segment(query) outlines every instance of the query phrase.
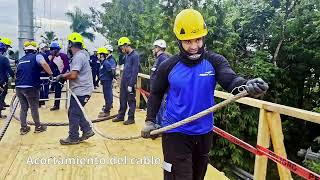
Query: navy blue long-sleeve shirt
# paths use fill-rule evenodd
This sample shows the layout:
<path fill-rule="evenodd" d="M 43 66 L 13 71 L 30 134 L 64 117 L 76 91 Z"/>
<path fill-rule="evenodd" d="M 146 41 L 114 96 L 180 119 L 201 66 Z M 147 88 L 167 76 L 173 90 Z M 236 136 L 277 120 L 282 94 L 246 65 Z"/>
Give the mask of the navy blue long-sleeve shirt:
<path fill-rule="evenodd" d="M 156 59 L 154 64 L 151 70 L 150 76 L 150 80 L 151 82 L 154 78 L 155 80 L 155 76 L 158 68 L 161 63 L 170 57 L 169 55 L 165 53 L 161 53 Z"/>
<path fill-rule="evenodd" d="M 6 82 L 8 82 L 8 76 L 9 74 L 12 78 L 14 77 L 14 73 L 11 67 L 10 68 L 10 64 L 8 58 L 2 55 L 0 55 L 0 84 L 2 84 Z"/>
<path fill-rule="evenodd" d="M 151 89 L 151 93 L 148 101 L 147 116 L 146 121 L 151 121 L 155 122 L 156 116 L 159 110 L 164 94 L 167 93 L 166 104 L 161 125 L 166 126 L 175 123 L 200 112 L 214 105 L 214 92 L 216 83 L 219 83 L 223 88 L 229 92 L 231 92 L 233 88 L 245 84 L 247 81 L 243 78 L 238 76 L 231 68 L 227 60 L 221 55 L 211 52 L 205 52 L 203 60 L 198 63 L 191 66 L 186 65 L 178 55 L 172 57 L 161 63 L 159 67 Z M 195 121 L 169 131 L 167 132 L 178 132 L 190 135 L 199 135 L 207 133 L 213 129 L 213 113 L 212 113 L 202 117 Z"/>
<path fill-rule="evenodd" d="M 140 66 L 140 57 L 138 53 L 134 50 L 129 54 L 128 54 L 126 58 L 123 72 L 122 77 L 122 81 L 124 81 L 128 82 L 128 86 L 134 87 L 133 86 L 136 84 L 137 80 L 137 76 L 139 72 Z"/>

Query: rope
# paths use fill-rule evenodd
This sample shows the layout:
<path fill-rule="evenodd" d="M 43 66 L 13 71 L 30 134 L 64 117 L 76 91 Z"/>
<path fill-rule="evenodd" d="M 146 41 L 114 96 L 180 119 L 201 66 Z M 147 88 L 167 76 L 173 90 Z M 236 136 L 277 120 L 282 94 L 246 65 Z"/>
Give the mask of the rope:
<path fill-rule="evenodd" d="M 70 93 L 75 99 L 82 112 L 83 113 L 86 120 L 97 134 L 98 134 L 104 138 L 111 140 L 130 140 L 137 139 L 141 138 L 141 135 L 125 137 L 111 137 L 113 136 L 103 134 L 89 119 L 84 109 L 76 95 L 69 89 L 68 90 Z"/>
<path fill-rule="evenodd" d="M 18 104 L 18 102 L 16 102 L 13 106 L 9 115 L 6 119 L 6 121 L 4 125 L 0 130 L 0 141 L 1 141 L 6 132 L 6 131 L 8 128 L 11 121 L 13 117 L 13 115 L 15 112 L 17 108 Z"/>
<path fill-rule="evenodd" d="M 153 131 L 149 134 L 154 135 L 159 134 L 164 132 L 170 130 L 188 123 L 193 121 L 208 114 L 216 111 L 237 100 L 248 95 L 247 91 L 243 89 L 240 89 L 240 87 L 236 87 L 239 88 L 239 92 L 238 94 L 219 103 L 205 110 L 198 113 L 183 120 L 170 125 Z"/>

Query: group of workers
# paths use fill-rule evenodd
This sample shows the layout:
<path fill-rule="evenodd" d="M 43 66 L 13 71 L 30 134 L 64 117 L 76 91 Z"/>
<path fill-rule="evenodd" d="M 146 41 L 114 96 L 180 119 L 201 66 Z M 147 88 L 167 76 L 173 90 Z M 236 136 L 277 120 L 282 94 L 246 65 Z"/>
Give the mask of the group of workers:
<path fill-rule="evenodd" d="M 160 39 L 155 41 L 153 52 L 156 58 L 155 63 L 151 70 L 150 81 L 151 90 L 147 105 L 147 114 L 144 127 L 141 131 L 141 136 L 145 138 L 156 138 L 156 136 L 150 136 L 150 132 L 164 126 L 173 124 L 200 112 L 214 105 L 214 92 L 217 82 L 228 92 L 238 92 L 232 90 L 243 85 L 250 96 L 254 97 L 265 94 L 269 85 L 260 78 L 247 80 L 237 75 L 231 68 L 225 57 L 205 49 L 205 36 L 209 33 L 202 15 L 198 11 L 191 9 L 184 9 L 176 16 L 173 29 L 180 52 L 176 55 L 170 56 L 165 52 L 166 42 Z M 113 102 L 112 89 L 117 64 L 112 54 L 113 48 L 100 47 L 91 59 L 84 49 L 83 39 L 79 33 L 71 33 L 68 38 L 68 51 L 67 55 L 59 52 L 59 44 L 51 44 L 50 51 L 55 51 L 49 54 L 44 46 L 38 54 L 36 43 L 27 41 L 24 45 L 25 55 L 18 61 L 16 76 L 16 92 L 21 104 L 20 114 L 21 124 L 20 134 L 26 134 L 31 130 L 26 121 L 27 111 L 30 106 L 35 126 L 35 132 L 45 131 L 46 127 L 40 124 L 38 111 L 39 99 L 40 77 L 46 74 L 51 80 L 54 75 L 56 83 L 62 85 L 64 80 L 69 80 L 71 89 L 83 107 L 90 98 L 94 88 L 98 86 L 98 81 L 101 81 L 105 103 L 104 107 L 98 117 L 109 117 Z M 192 122 L 165 132 L 162 136 L 162 146 L 164 158 L 163 168 L 165 180 L 174 180 L 178 179 L 195 180 L 204 179 L 209 159 L 209 153 L 212 143 L 214 114 L 210 113 Z M 120 107 L 117 117 L 111 121 L 116 122 L 122 122 L 127 125 L 135 123 L 136 99 L 135 101 L 137 76 L 140 68 L 140 57 L 138 53 L 132 46 L 130 39 L 122 36 L 118 41 L 118 46 L 125 58 L 124 69 L 121 77 L 120 92 Z M 75 98 L 71 95 L 70 106 L 68 110 L 69 126 L 69 135 L 64 139 L 59 140 L 62 145 L 77 144 L 93 136 L 94 132 L 85 118 Z M 6 77 L 10 74 L 14 78 L 14 73 L 10 69 L 6 57 L 0 54 L 0 87 L 5 90 L 8 82 Z M 3 54 L 12 45 L 2 38 L 0 45 L 0 53 Z M 53 58 L 58 61 L 56 70 L 52 70 L 49 65 Z M 56 86 L 56 97 L 61 97 L 61 87 Z M 1 91 L 0 108 L 4 108 L 3 98 L 4 90 Z M 59 105 L 55 103 L 53 109 L 59 109 Z M 124 117 L 129 105 L 126 122 Z M 79 137 L 79 126 L 83 136 Z M 47 98 L 47 94 L 43 93 L 43 98 Z"/>

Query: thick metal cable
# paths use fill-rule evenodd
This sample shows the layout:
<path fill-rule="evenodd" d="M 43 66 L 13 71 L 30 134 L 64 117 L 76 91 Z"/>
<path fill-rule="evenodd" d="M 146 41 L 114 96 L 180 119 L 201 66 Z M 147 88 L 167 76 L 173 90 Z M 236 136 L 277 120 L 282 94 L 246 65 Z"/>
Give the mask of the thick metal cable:
<path fill-rule="evenodd" d="M 18 102 L 16 102 L 15 104 L 14 102 L 13 108 L 12 108 L 10 113 L 8 117 L 6 118 L 5 123 L 1 129 L 0 130 L 0 141 L 1 141 L 6 132 L 6 131 L 8 128 L 10 123 L 17 108 L 18 104 Z"/>

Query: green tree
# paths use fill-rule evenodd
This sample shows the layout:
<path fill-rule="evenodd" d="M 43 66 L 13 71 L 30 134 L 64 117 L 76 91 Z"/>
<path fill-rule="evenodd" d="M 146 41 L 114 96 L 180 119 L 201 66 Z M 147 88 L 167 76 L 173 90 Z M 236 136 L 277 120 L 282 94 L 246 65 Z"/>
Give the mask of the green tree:
<path fill-rule="evenodd" d="M 50 45 L 52 41 L 54 41 L 58 40 L 58 38 L 55 33 L 56 32 L 50 31 L 46 31 L 42 36 L 41 34 L 42 43 L 44 43 L 49 46 Z"/>
<path fill-rule="evenodd" d="M 68 12 L 64 14 L 71 19 L 71 23 L 70 28 L 73 32 L 77 32 L 81 34 L 84 37 L 92 41 L 95 39 L 95 35 L 91 32 L 87 31 L 93 26 L 93 24 L 90 20 L 90 16 L 89 15 L 84 13 L 77 7 L 74 11 L 68 11 Z"/>

